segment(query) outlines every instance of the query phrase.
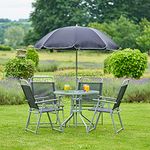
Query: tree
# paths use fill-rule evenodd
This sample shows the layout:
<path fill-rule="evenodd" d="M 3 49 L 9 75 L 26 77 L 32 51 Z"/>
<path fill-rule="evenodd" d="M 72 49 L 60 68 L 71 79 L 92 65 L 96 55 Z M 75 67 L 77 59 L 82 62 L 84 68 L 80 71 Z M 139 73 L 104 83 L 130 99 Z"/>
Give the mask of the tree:
<path fill-rule="evenodd" d="M 136 38 L 136 42 L 138 46 L 141 50 L 143 52 L 147 52 L 147 50 L 150 55 L 150 39 L 149 41 L 150 37 L 150 23 L 145 17 L 144 20 L 143 18 L 139 24 L 140 28 L 140 33 L 138 37 Z"/>
<path fill-rule="evenodd" d="M 90 16 L 94 16 L 92 15 L 95 14 L 92 21 L 104 22 L 116 19 L 119 19 L 121 15 L 122 15 L 136 22 L 141 22 L 139 21 L 143 18 L 148 18 L 146 19 L 150 20 L 150 5 L 149 0 L 86 0 L 88 1 L 85 1 L 89 3 L 90 7 L 88 7 L 88 12 L 91 14 L 93 14 Z"/>
<path fill-rule="evenodd" d="M 18 26 L 13 26 L 9 28 L 5 31 L 4 36 L 5 44 L 15 48 L 16 47 L 22 44 L 23 42 L 24 35 L 24 31 L 22 27 Z"/>
<path fill-rule="evenodd" d="M 122 48 L 136 48 L 138 47 L 136 43 L 136 39 L 140 33 L 140 30 L 139 25 L 137 25 L 132 21 L 128 19 L 125 17 L 121 16 L 120 18 L 110 22 L 106 23 L 107 22 L 103 23 L 90 23 L 89 26 L 97 29 L 103 31 L 111 36 L 114 41 Z"/>
<path fill-rule="evenodd" d="M 149 0 L 116 0 L 62 0 L 38 0 L 33 3 L 33 6 L 34 10 L 31 14 L 30 19 L 32 22 L 33 30 L 31 30 L 32 36 L 28 35 L 26 37 L 26 43 L 31 44 L 28 42 L 34 42 L 39 39 L 45 35 L 49 32 L 60 27 L 76 25 L 77 24 L 83 26 L 85 26 L 89 24 L 87 23 L 93 22 L 97 22 L 101 23 L 105 22 L 109 22 L 120 18 L 121 14 L 122 15 L 130 19 L 131 20 L 138 22 L 144 17 L 148 19 L 149 21 L 150 17 Z"/>
<path fill-rule="evenodd" d="M 85 1 L 83 0 L 67 0 L 69 1 L 63 0 L 48 0 L 50 1 L 44 0 L 37 0 L 33 5 L 34 9 L 36 9 L 32 13 L 30 18 L 32 22 L 32 24 L 34 28 L 34 32 L 38 34 L 38 38 L 43 36 L 49 32 L 57 28 L 65 26 L 72 26 L 77 24 L 80 25 L 87 25 L 89 21 L 88 12 L 87 14 L 87 9 L 85 6 Z"/>
<path fill-rule="evenodd" d="M 144 31 L 140 34 L 142 35 L 136 38 L 136 41 L 138 45 L 141 49 L 142 53 L 143 52 L 149 51 L 150 54 L 150 26 L 146 27 L 145 25 Z"/>

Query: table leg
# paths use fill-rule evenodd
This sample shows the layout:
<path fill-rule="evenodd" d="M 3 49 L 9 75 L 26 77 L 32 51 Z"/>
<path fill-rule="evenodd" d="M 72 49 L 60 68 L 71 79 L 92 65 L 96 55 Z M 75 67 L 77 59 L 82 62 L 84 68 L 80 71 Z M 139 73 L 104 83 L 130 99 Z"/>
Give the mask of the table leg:
<path fill-rule="evenodd" d="M 65 128 L 67 123 L 74 115 L 74 113 L 70 114 L 70 115 L 61 125 L 62 128 L 65 124 Z"/>

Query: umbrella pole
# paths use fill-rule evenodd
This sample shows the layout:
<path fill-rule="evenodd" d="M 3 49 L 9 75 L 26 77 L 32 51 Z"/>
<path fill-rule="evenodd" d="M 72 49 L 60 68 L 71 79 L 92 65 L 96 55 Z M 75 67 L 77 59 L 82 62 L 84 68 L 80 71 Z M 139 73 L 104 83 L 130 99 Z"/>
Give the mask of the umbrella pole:
<path fill-rule="evenodd" d="M 76 49 L 76 91 L 78 87 L 77 88 L 78 84 L 78 49 Z"/>

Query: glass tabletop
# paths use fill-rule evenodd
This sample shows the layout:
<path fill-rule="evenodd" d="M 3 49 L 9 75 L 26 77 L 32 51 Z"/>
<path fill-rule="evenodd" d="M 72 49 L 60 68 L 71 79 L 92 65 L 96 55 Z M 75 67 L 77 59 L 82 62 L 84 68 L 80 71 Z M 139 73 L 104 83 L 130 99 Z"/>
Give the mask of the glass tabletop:
<path fill-rule="evenodd" d="M 59 95 L 86 95 L 95 94 L 99 94 L 99 91 L 91 90 L 90 90 L 87 92 L 83 90 L 57 90 L 59 91 L 55 91 L 54 94 Z"/>

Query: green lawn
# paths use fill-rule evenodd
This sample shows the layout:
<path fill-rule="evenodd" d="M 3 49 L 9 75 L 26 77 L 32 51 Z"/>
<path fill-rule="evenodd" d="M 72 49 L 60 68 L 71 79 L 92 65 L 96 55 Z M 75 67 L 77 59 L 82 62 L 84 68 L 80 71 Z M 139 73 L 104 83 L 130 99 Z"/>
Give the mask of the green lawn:
<path fill-rule="evenodd" d="M 28 107 L 27 105 L 7 106 L 0 106 L 0 150 L 80 150 L 78 149 L 87 150 L 105 150 L 109 149 L 114 150 L 150 150 L 150 104 L 127 104 L 123 103 L 121 105 L 122 113 L 121 111 L 122 118 L 125 128 L 125 130 L 121 132 L 117 135 L 114 134 L 110 118 L 107 114 L 104 117 L 104 125 L 99 124 L 96 130 L 87 134 L 84 127 L 67 127 L 64 133 L 60 133 L 56 131 L 53 131 L 49 128 L 40 128 L 38 136 L 29 132 L 25 132 L 24 129 L 27 117 L 27 113 Z M 66 118 L 69 113 L 69 104 L 67 101 L 64 106 L 66 106 L 65 111 L 67 113 Z"/>

